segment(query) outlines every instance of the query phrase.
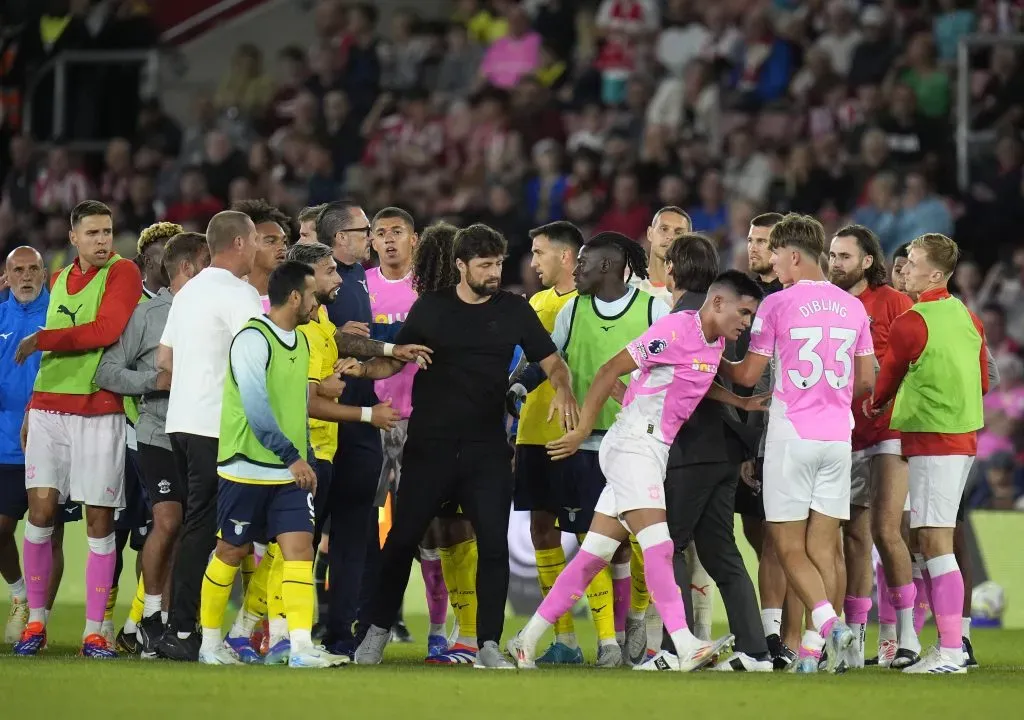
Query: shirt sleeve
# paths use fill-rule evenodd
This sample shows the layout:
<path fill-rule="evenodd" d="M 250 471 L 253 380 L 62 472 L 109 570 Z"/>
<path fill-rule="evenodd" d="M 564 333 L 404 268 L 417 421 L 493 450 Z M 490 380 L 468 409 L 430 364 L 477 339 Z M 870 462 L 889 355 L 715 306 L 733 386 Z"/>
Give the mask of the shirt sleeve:
<path fill-rule="evenodd" d="M 870 330 L 870 322 L 865 312 L 862 320 L 854 350 L 855 356 L 862 356 L 873 355 L 875 351 Z"/>
<path fill-rule="evenodd" d="M 656 298 L 652 304 L 651 311 L 651 316 L 652 324 L 671 313 L 671 308 L 663 301 Z"/>
<path fill-rule="evenodd" d="M 875 407 L 880 407 L 894 397 L 912 362 L 918 358 L 923 350 L 927 341 L 927 327 L 922 317 L 917 312 L 906 312 L 895 319 L 890 329 L 890 339 L 887 351 L 878 374 L 873 395 Z"/>
<path fill-rule="evenodd" d="M 322 379 L 321 374 L 323 366 L 323 358 L 321 352 L 321 344 L 315 342 L 310 338 L 308 329 L 304 326 L 300 326 L 297 330 L 305 337 L 309 348 L 309 360 L 307 376 L 308 382 L 319 383 Z"/>
<path fill-rule="evenodd" d="M 565 304 L 557 314 L 551 338 L 559 352 L 563 355 L 569 338 L 569 333 L 571 325 L 571 320 L 577 300 L 576 296 Z"/>
<path fill-rule="evenodd" d="M 972 311 L 968 310 L 975 327 L 981 338 L 980 361 L 980 369 L 983 395 L 988 393 L 993 384 L 989 368 L 989 353 L 983 323 Z"/>
<path fill-rule="evenodd" d="M 776 340 L 775 317 L 775 309 L 776 305 L 772 300 L 772 296 L 768 296 L 761 304 L 751 325 L 749 351 L 770 357 L 774 355 Z"/>
<path fill-rule="evenodd" d="M 674 364 L 670 350 L 677 334 L 674 329 L 679 314 L 668 316 L 652 324 L 645 333 L 627 345 L 625 349 L 635 362 L 638 369 L 642 370 L 661 365 Z"/>
<path fill-rule="evenodd" d="M 249 320 L 263 314 L 262 302 L 256 290 L 248 286 L 245 292 L 239 292 L 239 302 L 231 304 L 227 309 L 228 330 L 233 334 L 238 333 Z"/>
<path fill-rule="evenodd" d="M 555 344 L 538 317 L 526 300 L 514 295 L 519 327 L 519 344 L 528 359 L 532 362 L 538 362 L 558 352 Z"/>
<path fill-rule="evenodd" d="M 173 349 L 174 345 L 175 310 L 176 304 L 172 302 L 165 325 L 160 338 L 159 344 Z"/>
<path fill-rule="evenodd" d="M 393 342 L 399 345 L 411 344 L 428 345 L 428 334 L 426 324 L 427 319 L 431 314 L 433 298 L 426 296 L 422 296 L 417 299 L 411 307 L 408 315 L 395 334 Z"/>
<path fill-rule="evenodd" d="M 261 332 L 254 328 L 247 328 L 237 335 L 231 345 L 230 356 L 231 369 L 238 388 L 246 420 L 258 441 L 279 458 L 286 467 L 300 459 L 301 455 L 281 429 L 271 407 L 266 385 L 267 377 L 266 373 L 270 357 L 270 346 Z"/>

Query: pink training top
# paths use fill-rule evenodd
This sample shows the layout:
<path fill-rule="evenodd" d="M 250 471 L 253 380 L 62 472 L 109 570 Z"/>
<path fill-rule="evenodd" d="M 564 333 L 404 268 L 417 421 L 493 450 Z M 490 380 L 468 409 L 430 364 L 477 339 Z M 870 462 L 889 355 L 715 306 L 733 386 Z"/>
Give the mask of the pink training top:
<path fill-rule="evenodd" d="M 705 338 L 698 311 L 685 311 L 667 315 L 658 320 L 642 335 L 625 347 L 640 371 L 628 386 L 617 422 L 631 422 L 646 426 L 646 431 L 662 442 L 671 444 L 679 430 L 708 391 L 715 378 L 725 345 L 724 337 L 710 343 Z"/>
<path fill-rule="evenodd" d="M 271 306 L 268 295 L 260 296 L 260 300 L 263 311 L 265 314 L 270 312 Z"/>
<path fill-rule="evenodd" d="M 766 439 L 771 440 L 797 439 L 850 442 L 853 420 L 851 409 L 853 392 L 854 356 L 868 356 L 874 353 L 868 317 L 862 303 L 855 297 L 826 281 L 800 281 L 793 286 L 768 296 L 763 300 L 751 327 L 750 351 L 773 358 L 774 387 Z"/>
<path fill-rule="evenodd" d="M 400 280 L 391 281 L 384 277 L 379 267 L 366 272 L 366 280 L 374 323 L 390 324 L 405 321 L 417 295 L 413 288 L 411 273 Z M 399 374 L 375 382 L 375 391 L 380 401 L 391 400 L 392 406 L 404 420 L 410 416 L 412 407 L 411 395 L 414 375 L 417 370 L 416 363 L 408 363 Z"/>

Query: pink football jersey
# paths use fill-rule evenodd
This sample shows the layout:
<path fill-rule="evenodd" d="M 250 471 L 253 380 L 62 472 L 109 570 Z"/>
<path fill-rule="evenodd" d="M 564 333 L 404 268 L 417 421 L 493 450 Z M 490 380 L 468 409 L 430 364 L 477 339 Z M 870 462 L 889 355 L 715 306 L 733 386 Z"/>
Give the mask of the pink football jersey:
<path fill-rule="evenodd" d="M 417 297 L 413 287 L 411 274 L 399 280 L 393 281 L 384 277 L 379 267 L 367 272 L 366 278 L 374 323 L 390 324 L 404 321 Z M 391 400 L 392 406 L 404 420 L 410 416 L 412 407 L 411 400 L 413 377 L 417 369 L 416 363 L 409 363 L 395 376 L 375 382 L 375 391 L 380 401 Z"/>

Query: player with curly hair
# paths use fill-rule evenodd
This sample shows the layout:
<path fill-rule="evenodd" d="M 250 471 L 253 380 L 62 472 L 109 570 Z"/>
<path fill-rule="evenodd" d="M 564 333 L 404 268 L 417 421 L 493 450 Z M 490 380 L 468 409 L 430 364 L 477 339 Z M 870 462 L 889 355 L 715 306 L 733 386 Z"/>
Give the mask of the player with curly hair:
<path fill-rule="evenodd" d="M 258 248 L 252 270 L 248 277 L 248 281 L 260 294 L 264 312 L 269 312 L 268 285 L 270 273 L 286 259 L 292 222 L 290 217 L 276 207 L 261 199 L 239 201 L 233 204 L 231 210 L 243 213 L 249 217 L 256 227 Z"/>

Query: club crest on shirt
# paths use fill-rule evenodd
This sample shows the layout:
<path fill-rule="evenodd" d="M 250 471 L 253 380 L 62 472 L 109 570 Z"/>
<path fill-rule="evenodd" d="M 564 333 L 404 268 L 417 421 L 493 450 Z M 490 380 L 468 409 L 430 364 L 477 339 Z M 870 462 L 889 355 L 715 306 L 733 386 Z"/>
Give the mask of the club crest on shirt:
<path fill-rule="evenodd" d="M 661 353 L 666 349 L 668 344 L 667 341 L 660 339 L 656 339 L 648 342 L 647 348 L 651 354 L 655 355 Z"/>

